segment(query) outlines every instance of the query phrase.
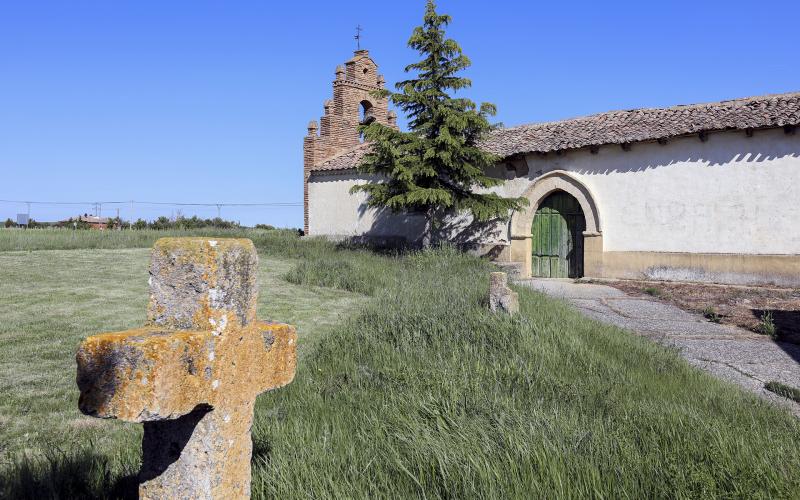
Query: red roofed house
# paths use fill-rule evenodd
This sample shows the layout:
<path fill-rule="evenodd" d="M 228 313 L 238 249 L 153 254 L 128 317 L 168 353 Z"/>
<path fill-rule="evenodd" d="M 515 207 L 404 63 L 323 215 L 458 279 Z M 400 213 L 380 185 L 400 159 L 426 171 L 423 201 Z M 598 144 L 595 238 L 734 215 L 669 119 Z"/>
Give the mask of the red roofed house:
<path fill-rule="evenodd" d="M 108 225 L 109 218 L 105 217 L 94 216 L 94 215 L 83 214 L 65 221 L 60 221 L 59 224 L 65 227 L 69 226 L 70 222 L 76 223 L 81 222 L 85 223 L 89 225 L 91 229 L 103 230 L 107 229 Z"/>

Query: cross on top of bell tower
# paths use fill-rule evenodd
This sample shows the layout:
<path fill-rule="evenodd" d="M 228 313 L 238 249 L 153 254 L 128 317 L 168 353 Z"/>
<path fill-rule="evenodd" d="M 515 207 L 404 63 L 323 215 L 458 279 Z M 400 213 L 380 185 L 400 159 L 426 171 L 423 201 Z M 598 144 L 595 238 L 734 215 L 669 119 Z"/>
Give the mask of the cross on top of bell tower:
<path fill-rule="evenodd" d="M 363 30 L 359 23 L 356 28 L 356 34 L 354 37 L 357 43 L 357 50 L 361 50 L 360 43 L 362 36 L 361 38 L 361 33 Z"/>

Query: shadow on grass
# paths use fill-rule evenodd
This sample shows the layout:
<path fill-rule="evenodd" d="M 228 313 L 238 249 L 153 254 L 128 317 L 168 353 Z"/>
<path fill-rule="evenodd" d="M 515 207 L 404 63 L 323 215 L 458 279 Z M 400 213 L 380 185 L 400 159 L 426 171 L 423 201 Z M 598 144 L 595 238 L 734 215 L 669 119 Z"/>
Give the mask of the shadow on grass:
<path fill-rule="evenodd" d="M 253 441 L 252 460 L 260 459 L 267 463 L 269 462 L 272 451 L 272 446 L 271 442 L 267 439 L 258 439 L 253 435 Z"/>
<path fill-rule="evenodd" d="M 112 463 L 109 457 L 100 455 L 88 449 L 75 452 L 66 452 L 62 450 L 50 450 L 44 457 L 38 458 L 24 457 L 7 461 L 0 471 L 0 498 L 31 499 L 138 499 L 138 464 L 126 464 Z"/>

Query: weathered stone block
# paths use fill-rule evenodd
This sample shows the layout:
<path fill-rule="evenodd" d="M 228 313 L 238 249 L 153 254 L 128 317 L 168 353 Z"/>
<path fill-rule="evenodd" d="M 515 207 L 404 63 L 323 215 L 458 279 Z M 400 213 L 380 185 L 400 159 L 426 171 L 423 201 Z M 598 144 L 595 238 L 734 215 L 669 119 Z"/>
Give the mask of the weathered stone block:
<path fill-rule="evenodd" d="M 257 275 L 258 258 L 255 248 L 251 241 L 246 239 L 164 238 L 157 240 L 152 251 L 150 273 L 150 299 L 148 309 L 148 323 L 169 328 L 206 330 L 218 328 L 220 321 L 234 321 L 244 327 L 256 319 L 256 303 L 258 294 Z"/>
<path fill-rule="evenodd" d="M 507 274 L 503 272 L 492 272 L 490 276 L 489 303 L 489 307 L 492 312 L 502 312 L 513 315 L 519 311 L 519 301 L 517 292 L 513 291 L 507 284 Z"/>

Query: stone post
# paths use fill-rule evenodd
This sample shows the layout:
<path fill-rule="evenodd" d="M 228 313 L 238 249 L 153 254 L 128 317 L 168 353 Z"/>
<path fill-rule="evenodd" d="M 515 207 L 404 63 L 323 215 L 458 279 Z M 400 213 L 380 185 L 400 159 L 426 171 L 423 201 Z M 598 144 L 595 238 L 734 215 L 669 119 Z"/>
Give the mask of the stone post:
<path fill-rule="evenodd" d="M 507 286 L 507 274 L 503 272 L 492 272 L 490 276 L 489 301 L 489 307 L 492 312 L 503 312 L 512 315 L 519 311 L 519 305 L 518 294 Z"/>

